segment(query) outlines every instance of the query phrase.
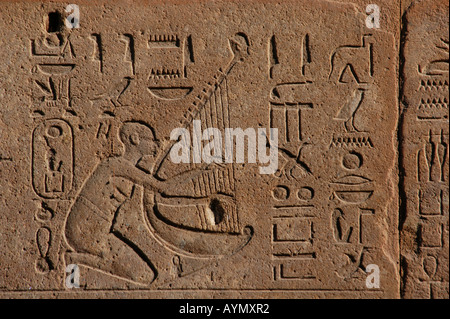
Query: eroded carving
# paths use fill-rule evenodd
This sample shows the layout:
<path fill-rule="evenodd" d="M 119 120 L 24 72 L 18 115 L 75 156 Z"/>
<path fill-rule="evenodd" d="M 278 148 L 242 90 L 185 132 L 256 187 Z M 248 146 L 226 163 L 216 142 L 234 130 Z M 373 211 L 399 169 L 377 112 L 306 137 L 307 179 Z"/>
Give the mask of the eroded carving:
<path fill-rule="evenodd" d="M 33 165 L 32 172 L 34 189 L 37 194 L 45 198 L 62 198 L 68 194 L 72 188 L 73 174 L 73 136 L 72 129 L 68 123 L 62 120 L 55 119 L 53 120 L 47 120 L 36 127 L 33 133 Z"/>
<path fill-rule="evenodd" d="M 153 128 L 141 122 L 125 122 L 119 132 L 119 137 L 125 149 L 121 155 L 109 157 L 100 162 L 89 177 L 72 205 L 66 222 L 65 235 L 70 250 L 66 255 L 67 262 L 76 262 L 138 284 L 149 285 L 165 270 L 158 263 L 154 249 L 160 250 L 159 255 L 175 253 L 172 259 L 178 277 L 197 271 L 221 257 L 234 254 L 248 244 L 253 235 L 253 228 L 240 226 L 238 210 L 234 197 L 234 182 L 232 165 L 225 168 L 202 165 L 194 166 L 183 172 L 170 171 L 171 177 L 162 177 L 165 165 L 170 165 L 166 155 L 174 143 L 166 145 L 164 150 L 160 150 Z M 223 129 L 230 123 L 228 102 L 223 103 L 223 96 L 226 92 L 226 77 L 235 64 L 243 60 L 247 53 L 248 40 L 244 34 L 239 34 L 230 42 L 233 58 L 225 72 L 221 71 L 197 106 L 195 114 L 185 124 L 190 126 L 194 116 L 205 120 L 224 112 L 218 112 L 218 107 L 227 112 L 226 116 L 220 116 Z M 180 42 L 175 36 L 152 39 L 151 48 L 179 48 Z M 220 104 L 215 103 L 222 98 Z"/>
<path fill-rule="evenodd" d="M 334 82 L 347 83 L 355 82 L 359 84 L 364 83 L 372 83 L 374 74 L 373 47 L 374 44 L 372 35 L 364 35 L 362 38 L 362 45 L 350 45 L 337 48 L 333 53 L 331 57 L 331 71 L 329 75 L 329 79 Z"/>

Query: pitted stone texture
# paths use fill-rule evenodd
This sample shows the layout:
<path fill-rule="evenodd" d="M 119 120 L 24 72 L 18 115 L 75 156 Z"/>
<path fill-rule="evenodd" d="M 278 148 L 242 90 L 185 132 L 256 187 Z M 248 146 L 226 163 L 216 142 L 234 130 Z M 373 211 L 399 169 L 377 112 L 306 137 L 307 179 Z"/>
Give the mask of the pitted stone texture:
<path fill-rule="evenodd" d="M 133 297 L 399 298 L 400 292 L 398 217 L 397 127 L 398 119 L 397 58 L 400 4 L 386 3 L 387 21 L 380 30 L 366 28 L 365 0 L 354 3 L 323 1 L 266 1 L 177 1 L 121 2 L 79 2 L 81 28 L 69 29 L 63 24 L 66 4 L 26 2 L 0 3 L 0 75 L 0 186 L 0 286 L 4 296 Z M 260 175 L 259 164 L 174 164 L 167 155 L 174 143 L 169 140 L 172 129 L 183 127 L 193 132 L 193 120 L 201 120 L 201 128 L 278 128 L 279 168 L 274 174 Z M 66 266 L 79 265 L 81 288 L 66 287 Z M 367 285 L 369 265 L 376 265 L 380 271 L 380 287 Z M 261 148 L 268 151 L 266 138 Z"/>
<path fill-rule="evenodd" d="M 449 93 L 448 88 L 449 74 L 448 1 L 419 1 L 412 4 L 405 14 L 404 65 L 402 75 L 403 81 L 401 135 L 401 166 L 404 176 L 403 180 L 404 204 L 401 225 L 401 240 L 403 283 L 403 295 L 407 298 L 449 298 L 449 292 L 449 205 L 449 112 L 448 107 Z"/>

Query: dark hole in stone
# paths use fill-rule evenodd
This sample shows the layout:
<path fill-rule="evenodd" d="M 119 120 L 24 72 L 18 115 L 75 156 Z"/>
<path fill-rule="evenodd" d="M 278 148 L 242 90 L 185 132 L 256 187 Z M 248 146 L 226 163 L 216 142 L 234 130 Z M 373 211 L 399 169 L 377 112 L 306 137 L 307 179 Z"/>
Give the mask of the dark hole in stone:
<path fill-rule="evenodd" d="M 53 12 L 50 12 L 48 15 L 47 26 L 47 32 L 51 33 L 58 32 L 62 31 L 63 26 L 63 22 L 62 15 L 57 11 Z"/>
<path fill-rule="evenodd" d="M 214 221 L 215 225 L 216 225 L 223 221 L 225 214 L 225 210 L 219 200 L 215 199 L 214 199 L 210 202 L 210 206 L 209 206 L 214 215 Z"/>

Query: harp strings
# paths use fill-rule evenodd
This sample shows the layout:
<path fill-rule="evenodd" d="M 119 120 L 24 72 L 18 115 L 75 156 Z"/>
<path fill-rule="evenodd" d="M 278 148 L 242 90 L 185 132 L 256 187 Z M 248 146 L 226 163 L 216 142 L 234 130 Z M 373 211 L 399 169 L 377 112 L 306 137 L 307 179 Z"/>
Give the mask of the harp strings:
<path fill-rule="evenodd" d="M 200 197 L 208 197 L 215 194 L 222 194 L 230 196 L 230 200 L 221 204 L 225 214 L 224 220 L 216 226 L 207 224 L 207 220 L 208 209 L 220 209 L 216 207 L 211 208 L 205 206 L 199 207 L 199 215 L 202 222 L 203 228 L 209 230 L 213 230 L 225 232 L 239 232 L 239 224 L 236 206 L 234 200 L 235 188 L 233 164 L 225 164 L 223 165 L 213 165 L 202 171 L 202 173 L 192 180 L 192 186 L 196 195 Z M 228 83 L 225 76 L 222 81 L 215 86 L 195 118 L 201 121 L 202 125 L 202 129 L 211 127 L 216 128 L 224 134 L 225 128 L 230 128 L 231 120 L 228 96 Z M 190 168 L 193 170 L 201 168 L 205 164 L 196 164 L 191 161 Z M 222 148 L 221 153 L 222 157 L 220 162 L 224 163 L 224 156 L 225 152 L 223 143 L 220 144 Z M 193 125 L 192 120 L 189 127 L 192 132 Z M 194 149 L 191 146 L 191 155 Z"/>

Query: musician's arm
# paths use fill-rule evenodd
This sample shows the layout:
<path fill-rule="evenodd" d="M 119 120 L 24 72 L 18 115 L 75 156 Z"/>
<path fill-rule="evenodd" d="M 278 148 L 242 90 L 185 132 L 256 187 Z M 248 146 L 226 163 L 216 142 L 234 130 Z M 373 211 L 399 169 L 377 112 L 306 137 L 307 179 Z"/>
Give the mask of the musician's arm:
<path fill-rule="evenodd" d="M 157 192 L 161 192 L 165 187 L 165 183 L 157 180 L 153 175 L 145 173 L 144 171 L 140 169 L 128 162 L 122 161 L 118 161 L 114 163 L 113 168 L 114 176 L 126 178 L 136 184 L 140 184 L 145 188 L 150 189 Z"/>
<path fill-rule="evenodd" d="M 162 195 L 177 197 L 205 198 L 203 196 L 196 194 L 192 184 L 190 181 L 200 176 L 204 173 L 204 169 L 196 169 L 194 170 L 187 171 L 175 176 L 168 179 L 164 181 L 161 191 L 160 191 Z"/>

